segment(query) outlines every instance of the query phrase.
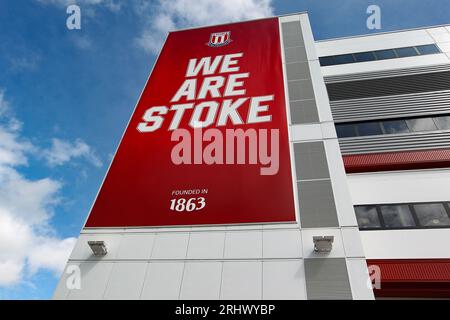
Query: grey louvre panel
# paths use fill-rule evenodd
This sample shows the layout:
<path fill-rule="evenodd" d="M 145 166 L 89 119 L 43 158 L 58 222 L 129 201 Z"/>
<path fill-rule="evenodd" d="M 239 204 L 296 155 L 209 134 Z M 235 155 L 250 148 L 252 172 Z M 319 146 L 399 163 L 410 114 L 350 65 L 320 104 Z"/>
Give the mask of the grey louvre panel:
<path fill-rule="evenodd" d="M 296 170 L 297 180 L 303 180 L 320 179 L 329 178 L 329 173 L 326 156 L 324 145 L 322 141 L 317 142 L 295 143 L 294 146 L 294 151 Z"/>
<path fill-rule="evenodd" d="M 304 44 L 302 36 L 300 22 L 298 21 L 293 21 L 291 22 L 286 22 L 281 24 L 283 41 L 284 45 L 285 48 L 303 46 Z"/>
<path fill-rule="evenodd" d="M 447 90 L 450 90 L 450 71 L 445 72 L 441 72 L 421 74 L 403 76 L 387 78 L 372 79 L 366 80 L 335 83 L 326 84 L 329 97 L 331 101 L 350 99 L 366 98 L 370 97 L 385 96 L 413 93 Z"/>
<path fill-rule="evenodd" d="M 311 81 L 312 80 L 295 80 L 293 81 L 288 81 L 288 87 L 289 97 L 290 101 L 310 99 L 315 99 L 313 87 Z"/>
<path fill-rule="evenodd" d="M 290 63 L 286 64 L 286 70 L 287 80 L 295 80 L 306 79 L 310 79 L 310 75 L 309 66 L 308 62 L 296 62 L 294 63 Z"/>
<path fill-rule="evenodd" d="M 300 221 L 302 228 L 339 227 L 331 182 L 330 180 L 313 180 L 311 181 L 300 181 L 297 183 L 299 196 L 298 197 L 300 213 Z"/>
<path fill-rule="evenodd" d="M 319 118 L 316 104 L 314 100 L 300 100 L 296 101 L 289 101 L 290 108 L 291 122 L 293 124 L 297 124 L 314 123 L 319 122 Z"/>
<path fill-rule="evenodd" d="M 355 73 L 349 74 L 324 77 L 325 82 L 328 83 L 339 82 L 360 80 L 369 79 L 400 76 L 424 73 L 439 72 L 446 71 L 450 71 L 450 64 L 443 64 L 439 65 L 430 66 L 411 68 L 397 69 L 382 71 L 375 72 Z"/>
<path fill-rule="evenodd" d="M 433 131 L 429 132 L 423 132 L 394 135 L 383 135 L 349 138 L 343 138 L 339 139 L 340 148 L 342 155 L 367 153 L 388 152 L 400 151 L 417 150 L 429 149 L 450 148 L 450 131 Z"/>
<path fill-rule="evenodd" d="M 330 103 L 333 116 L 335 122 L 344 122 L 370 120 L 416 116 L 432 115 L 450 113 L 450 90 L 442 91 L 419 93 L 382 97 L 357 99 L 334 101 Z"/>
<path fill-rule="evenodd" d="M 302 62 L 307 61 L 307 56 L 306 52 L 305 47 L 301 46 L 297 47 L 293 47 L 287 48 L 285 50 L 285 61 L 286 63 L 297 62 Z"/>
<path fill-rule="evenodd" d="M 309 300 L 322 299 L 352 299 L 351 289 L 345 259 L 343 258 L 312 258 L 304 260 L 305 268 L 305 278 L 307 293 L 307 297 Z"/>

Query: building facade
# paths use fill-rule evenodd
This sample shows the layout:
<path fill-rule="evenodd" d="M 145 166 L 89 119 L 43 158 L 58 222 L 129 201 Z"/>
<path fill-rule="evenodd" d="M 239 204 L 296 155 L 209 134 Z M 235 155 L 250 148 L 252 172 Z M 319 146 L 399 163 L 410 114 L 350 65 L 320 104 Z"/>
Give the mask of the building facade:
<path fill-rule="evenodd" d="M 220 223 L 162 226 L 93 226 L 88 223 L 83 229 L 54 294 L 54 299 L 357 299 L 427 297 L 450 297 L 450 193 L 447 189 L 450 184 L 450 93 L 450 27 L 437 27 L 315 42 L 307 13 L 276 17 L 279 33 L 278 44 L 280 49 L 295 213 L 295 221 L 250 223 Z M 318 237 L 333 237 L 330 252 L 317 252 L 314 239 Z M 107 250 L 106 255 L 94 255 L 89 241 L 102 241 Z M 70 285 L 77 274 L 81 276 L 80 286 L 75 288 Z M 232 31 L 222 39 L 239 43 Z M 218 26 L 214 32 L 225 31 L 224 26 Z M 370 277 L 377 285 L 373 291 Z M 247 22 L 232 24 L 243 27 Z"/>

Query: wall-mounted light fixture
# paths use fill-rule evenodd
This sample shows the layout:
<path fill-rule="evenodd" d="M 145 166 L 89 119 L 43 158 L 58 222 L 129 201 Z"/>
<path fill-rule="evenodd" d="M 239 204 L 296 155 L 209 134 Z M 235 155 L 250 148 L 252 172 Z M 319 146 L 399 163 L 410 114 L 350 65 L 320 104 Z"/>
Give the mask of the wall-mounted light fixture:
<path fill-rule="evenodd" d="M 104 241 L 88 241 L 88 244 L 92 251 L 95 256 L 103 256 L 107 254 L 107 249 Z"/>
<path fill-rule="evenodd" d="M 331 251 L 332 249 L 332 245 L 334 241 L 334 236 L 313 236 L 314 247 L 314 251 L 318 253 L 327 253 Z"/>

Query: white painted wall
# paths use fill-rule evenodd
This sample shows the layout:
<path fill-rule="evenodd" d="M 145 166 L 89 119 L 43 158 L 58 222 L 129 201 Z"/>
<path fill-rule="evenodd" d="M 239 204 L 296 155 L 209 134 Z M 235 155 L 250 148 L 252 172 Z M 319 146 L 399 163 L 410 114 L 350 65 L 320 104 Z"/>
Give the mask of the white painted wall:
<path fill-rule="evenodd" d="M 348 184 L 354 205 L 371 204 L 396 203 L 430 202 L 437 201 L 450 201 L 450 169 L 435 169 L 431 170 L 412 170 L 406 171 L 352 174 L 348 174 Z M 450 229 L 415 229 L 413 230 L 389 230 L 377 231 L 373 230 L 360 232 L 365 254 L 368 259 L 396 259 L 419 258 L 450 258 Z"/>
<path fill-rule="evenodd" d="M 443 53 L 437 54 L 413 57 L 409 57 L 357 63 L 322 67 L 323 76 L 330 76 L 346 74 L 407 68 L 450 63 L 450 26 L 434 28 L 394 32 L 337 39 L 316 42 L 317 55 L 322 56 L 326 56 L 369 51 L 430 44 L 436 43 Z"/>
<path fill-rule="evenodd" d="M 433 169 L 429 170 L 416 170 L 353 174 L 347 175 L 348 179 L 348 183 L 352 199 L 354 205 L 391 203 L 412 202 L 450 201 L 450 169 Z"/>

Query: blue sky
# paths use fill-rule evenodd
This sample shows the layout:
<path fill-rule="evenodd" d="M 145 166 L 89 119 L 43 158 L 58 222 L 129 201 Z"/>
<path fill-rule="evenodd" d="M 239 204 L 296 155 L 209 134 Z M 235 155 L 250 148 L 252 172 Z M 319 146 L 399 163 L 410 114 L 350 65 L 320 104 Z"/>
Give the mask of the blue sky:
<path fill-rule="evenodd" d="M 168 29 L 248 19 L 275 14 L 308 11 L 316 40 L 374 32 L 366 28 L 366 9 L 371 3 L 381 6 L 382 31 L 450 23 L 450 3 L 445 0 L 393 0 L 376 1 L 354 0 L 277 0 L 238 0 L 216 3 L 211 0 L 174 0 L 163 5 L 158 1 L 92 0 L 1 0 L 0 5 L 0 270 L 0 299 L 46 299 L 51 297 L 61 269 L 82 226 L 130 115 L 148 76 L 161 40 Z M 66 6 L 76 2 L 81 8 L 81 30 L 67 30 L 66 25 Z"/>

